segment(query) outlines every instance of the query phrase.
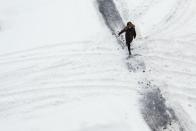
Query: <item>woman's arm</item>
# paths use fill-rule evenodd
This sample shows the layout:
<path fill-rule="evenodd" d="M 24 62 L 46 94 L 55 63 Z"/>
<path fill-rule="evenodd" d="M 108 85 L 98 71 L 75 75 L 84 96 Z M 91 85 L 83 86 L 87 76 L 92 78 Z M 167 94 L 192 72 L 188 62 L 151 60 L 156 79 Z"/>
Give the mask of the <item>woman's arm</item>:
<path fill-rule="evenodd" d="M 127 28 L 126 27 L 118 33 L 119 36 L 126 31 Z"/>

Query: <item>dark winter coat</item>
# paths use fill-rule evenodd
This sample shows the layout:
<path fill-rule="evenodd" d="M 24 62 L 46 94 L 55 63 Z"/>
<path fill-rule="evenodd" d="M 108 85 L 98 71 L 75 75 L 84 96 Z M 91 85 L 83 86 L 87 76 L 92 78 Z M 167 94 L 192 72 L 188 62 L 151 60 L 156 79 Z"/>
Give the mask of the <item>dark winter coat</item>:
<path fill-rule="evenodd" d="M 130 27 L 126 26 L 122 31 L 120 31 L 118 35 L 120 35 L 125 32 L 125 36 L 126 40 L 127 43 L 131 43 L 134 37 L 135 39 L 136 35 L 135 26 Z"/>

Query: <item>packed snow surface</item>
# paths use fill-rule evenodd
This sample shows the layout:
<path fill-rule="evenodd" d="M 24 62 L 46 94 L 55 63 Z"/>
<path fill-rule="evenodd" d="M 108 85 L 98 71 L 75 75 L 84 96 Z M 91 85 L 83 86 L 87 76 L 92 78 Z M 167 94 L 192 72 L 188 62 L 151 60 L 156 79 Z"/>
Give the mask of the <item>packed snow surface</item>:
<path fill-rule="evenodd" d="M 118 131 L 150 131 L 152 129 L 144 116 L 146 109 L 145 103 L 153 104 L 153 98 L 159 98 L 161 95 L 160 103 L 164 104 L 175 112 L 175 116 L 183 130 L 188 131 L 196 131 L 196 56 L 195 52 L 196 48 L 196 1 L 192 0 L 123 0 L 114 0 L 116 7 L 125 23 L 130 20 L 136 25 L 137 37 L 132 44 L 133 54 L 139 54 L 127 60 L 127 49 L 122 49 L 108 28 L 98 9 L 97 1 L 93 0 L 35 0 L 1 0 L 0 3 L 0 130 L 5 131 Z M 131 70 L 130 65 L 139 61 L 145 63 L 145 67 L 140 70 Z M 158 90 L 150 102 L 141 99 L 149 97 L 149 87 L 153 87 L 153 90 Z M 179 131 L 174 124 L 170 127 L 166 127 L 165 131 Z"/>

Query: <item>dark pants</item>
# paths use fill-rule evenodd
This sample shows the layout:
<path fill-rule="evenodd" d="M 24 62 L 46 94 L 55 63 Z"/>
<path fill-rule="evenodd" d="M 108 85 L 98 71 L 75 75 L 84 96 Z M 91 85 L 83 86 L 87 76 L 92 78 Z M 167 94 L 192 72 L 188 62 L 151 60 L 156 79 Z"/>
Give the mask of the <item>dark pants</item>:
<path fill-rule="evenodd" d="M 128 48 L 129 55 L 131 55 L 131 48 L 130 50 L 131 43 L 133 39 L 133 36 L 132 38 L 128 37 L 128 39 L 126 36 L 126 44 Z"/>

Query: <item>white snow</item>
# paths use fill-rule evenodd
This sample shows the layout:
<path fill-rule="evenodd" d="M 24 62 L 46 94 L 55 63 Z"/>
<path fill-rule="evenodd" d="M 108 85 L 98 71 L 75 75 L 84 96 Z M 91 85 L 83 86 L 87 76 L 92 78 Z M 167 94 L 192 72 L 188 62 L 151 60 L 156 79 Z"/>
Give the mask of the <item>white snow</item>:
<path fill-rule="evenodd" d="M 124 0 L 114 0 L 125 22 L 132 19 L 134 21 L 140 36 L 133 42 L 134 52 L 142 55 L 147 68 L 145 73 L 141 72 L 129 72 L 127 68 L 126 61 L 127 50 L 122 50 L 105 25 L 98 11 L 94 0 L 25 0 L 1 0 L 0 3 L 0 115 L 0 130 L 5 131 L 111 131 L 151 131 L 141 115 L 139 99 L 141 97 L 138 82 L 144 79 L 152 80 L 156 85 L 160 87 L 170 106 L 174 109 L 182 122 L 191 131 L 196 130 L 196 57 L 195 53 L 196 47 L 196 1 L 192 0 Z"/>
<path fill-rule="evenodd" d="M 17 2 L 13 0 L 9 0 L 7 1 L 1 1 L 0 4 L 3 7 L 0 12 L 0 24 L 1 29 L 0 36 L 1 52 L 9 52 L 27 49 L 28 48 L 32 48 L 40 46 L 53 44 L 57 43 L 87 40 L 88 39 L 93 36 L 96 36 L 96 33 L 102 32 L 100 23 L 98 23 L 99 19 L 97 16 L 97 12 L 92 1 L 90 0 L 83 2 L 79 0 L 66 1 L 62 0 L 55 0 L 57 1 L 52 0 L 48 1 L 44 0 L 20 0 Z"/>

